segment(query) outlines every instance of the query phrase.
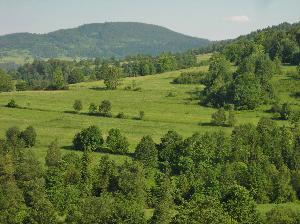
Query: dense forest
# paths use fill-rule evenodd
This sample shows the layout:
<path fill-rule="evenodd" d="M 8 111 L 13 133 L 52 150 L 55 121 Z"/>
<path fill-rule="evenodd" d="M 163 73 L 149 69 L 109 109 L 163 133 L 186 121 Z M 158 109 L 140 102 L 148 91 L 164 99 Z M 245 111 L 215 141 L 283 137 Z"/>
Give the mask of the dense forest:
<path fill-rule="evenodd" d="M 37 134 L 32 126 L 22 131 L 15 126 L 6 131 L 6 138 L 0 141 L 0 179 L 1 183 L 0 218 L 1 223 L 145 223 L 263 223 L 256 207 L 256 203 L 279 203 L 293 201 L 300 197 L 300 166 L 299 162 L 300 132 L 299 126 L 281 127 L 270 119 L 262 118 L 257 125 L 246 124 L 235 127 L 230 137 L 221 132 L 207 133 L 197 133 L 185 139 L 175 131 L 170 131 L 164 135 L 159 143 L 155 143 L 150 135 L 142 137 L 130 159 L 121 166 L 105 156 L 96 164 L 90 153 L 106 145 L 122 151 L 129 145 L 125 138 L 117 129 L 112 129 L 105 141 L 100 130 L 96 125 L 87 128 L 74 136 L 74 148 L 84 152 L 81 156 L 71 152 L 64 155 L 60 152 L 59 142 L 55 139 L 49 146 L 45 160 L 45 166 L 38 161 L 30 148 L 35 145 Z M 286 210 L 279 207 L 269 212 L 265 223 L 277 223 L 283 218 L 280 214 Z M 300 214 L 287 211 L 286 217 L 299 224 Z M 144 212 L 145 208 L 155 208 L 154 213 L 150 221 L 145 219 Z"/>
<path fill-rule="evenodd" d="M 3 56 L 7 55 L 12 51 L 25 51 L 34 58 L 45 58 L 62 57 L 64 56 L 73 58 L 80 57 L 105 57 L 103 58 L 115 57 L 120 58 L 128 55 L 147 54 L 154 56 L 166 51 L 174 52 L 183 52 L 190 49 L 208 45 L 211 41 L 204 39 L 196 38 L 184 35 L 159 26 L 141 23 L 119 22 L 109 22 L 105 23 L 97 23 L 84 25 L 71 29 L 58 30 L 50 33 L 44 34 L 19 33 L 6 35 L 0 37 L 0 51 Z"/>

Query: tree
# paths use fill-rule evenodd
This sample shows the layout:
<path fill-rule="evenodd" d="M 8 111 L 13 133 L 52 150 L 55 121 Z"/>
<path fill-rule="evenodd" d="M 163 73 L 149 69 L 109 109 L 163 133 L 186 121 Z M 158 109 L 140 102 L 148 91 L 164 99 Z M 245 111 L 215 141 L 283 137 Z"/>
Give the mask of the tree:
<path fill-rule="evenodd" d="M 245 188 L 238 185 L 231 185 L 233 186 L 229 187 L 222 196 L 221 203 L 222 203 L 225 210 L 233 219 L 239 223 L 243 224 L 252 223 L 261 223 L 258 213 L 256 209 L 256 205 L 254 201 L 250 196 L 248 191 Z"/>
<path fill-rule="evenodd" d="M 210 197 L 204 197 L 196 194 L 192 200 L 183 204 L 179 209 L 179 211 L 173 219 L 171 223 L 174 224 L 190 224 L 188 223 L 206 224 L 210 223 L 213 224 L 237 224 L 238 222 L 232 219 L 226 211 L 225 212 L 220 203 L 217 199 Z"/>
<path fill-rule="evenodd" d="M 87 128 L 76 134 L 73 140 L 73 145 L 74 149 L 84 151 L 89 150 L 93 151 L 97 151 L 100 147 L 101 148 L 104 142 L 101 131 L 100 130 L 98 127 L 93 125 Z"/>
<path fill-rule="evenodd" d="M 96 114 L 97 112 L 97 107 L 95 103 L 91 103 L 89 106 L 89 114 Z"/>
<path fill-rule="evenodd" d="M 258 79 L 257 79 L 253 73 L 244 73 L 240 75 L 234 80 L 234 90 L 233 99 L 236 106 L 241 109 L 253 109 L 259 105 L 262 104 L 262 97 L 261 86 Z"/>
<path fill-rule="evenodd" d="M 236 122 L 235 112 L 233 110 L 229 110 L 228 121 L 228 126 L 233 127 L 235 126 L 237 121 Z"/>
<path fill-rule="evenodd" d="M 99 106 L 99 111 L 101 115 L 106 117 L 110 117 L 112 116 L 111 111 L 112 106 L 110 101 L 108 100 L 103 100 Z"/>
<path fill-rule="evenodd" d="M 120 81 L 121 77 L 122 77 L 121 73 L 121 69 L 117 67 L 113 66 L 109 66 L 107 69 L 107 70 L 104 75 L 104 84 L 106 85 L 107 89 L 111 89 L 112 90 L 117 89 L 117 87 L 121 84 Z"/>
<path fill-rule="evenodd" d="M 6 137 L 8 144 L 10 144 L 12 146 L 16 147 L 20 145 L 22 143 L 20 138 L 21 132 L 19 128 L 17 127 L 13 127 L 9 128 L 6 132 Z"/>
<path fill-rule="evenodd" d="M 0 92 L 7 92 L 12 91 L 14 86 L 13 87 L 13 82 L 11 76 L 7 75 L 4 71 L 0 69 Z"/>
<path fill-rule="evenodd" d="M 211 123 L 218 126 L 224 126 L 226 122 L 226 116 L 224 108 L 220 108 L 219 110 L 212 114 L 212 119 Z"/>
<path fill-rule="evenodd" d="M 141 140 L 137 146 L 134 154 L 134 158 L 137 160 L 141 161 L 145 166 L 150 167 L 155 167 L 157 166 L 158 158 L 158 153 L 154 142 L 151 136 L 144 136 Z"/>
<path fill-rule="evenodd" d="M 57 167 L 61 164 L 62 160 L 61 151 L 58 145 L 58 140 L 56 139 L 49 145 L 45 159 L 45 162 L 48 167 Z"/>
<path fill-rule="evenodd" d="M 109 148 L 110 148 L 111 152 L 123 154 L 126 154 L 128 151 L 129 144 L 125 136 L 122 136 L 120 130 L 118 129 L 110 129 L 108 133 L 108 138 L 107 136 L 106 143 Z"/>
<path fill-rule="evenodd" d="M 72 70 L 71 74 L 69 74 L 68 78 L 68 82 L 69 84 L 73 84 L 77 83 L 82 82 L 84 81 L 84 77 L 83 72 L 81 69 L 77 68 L 76 68 Z"/>
<path fill-rule="evenodd" d="M 25 145 L 25 147 L 33 147 L 35 145 L 36 141 L 36 139 L 37 135 L 35 130 L 32 126 L 28 126 L 25 130 L 20 133 L 20 137 L 23 141 Z"/>
<path fill-rule="evenodd" d="M 55 69 L 53 76 L 53 82 L 54 88 L 60 90 L 64 88 L 65 84 L 65 82 L 63 74 L 61 69 L 57 68 L 58 69 Z"/>
<path fill-rule="evenodd" d="M 82 104 L 81 100 L 75 100 L 73 106 L 74 109 L 77 113 L 81 111 L 83 107 Z"/>

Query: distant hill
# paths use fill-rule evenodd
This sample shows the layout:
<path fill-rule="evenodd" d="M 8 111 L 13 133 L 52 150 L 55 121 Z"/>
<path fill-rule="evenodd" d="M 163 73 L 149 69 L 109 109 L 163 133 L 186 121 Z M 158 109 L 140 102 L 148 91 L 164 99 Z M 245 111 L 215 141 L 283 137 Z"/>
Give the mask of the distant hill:
<path fill-rule="evenodd" d="M 45 58 L 56 57 L 119 57 L 138 54 L 145 54 L 156 55 L 164 51 L 179 52 L 185 51 L 194 48 L 204 47 L 210 44 L 210 40 L 192 37 L 175 32 L 160 26 L 141 23 L 129 22 L 109 22 L 105 23 L 98 23 L 82 25 L 76 28 L 59 30 L 45 34 L 18 33 L 0 36 L 0 56 L 4 57 L 11 54 L 21 53 L 31 57 Z"/>

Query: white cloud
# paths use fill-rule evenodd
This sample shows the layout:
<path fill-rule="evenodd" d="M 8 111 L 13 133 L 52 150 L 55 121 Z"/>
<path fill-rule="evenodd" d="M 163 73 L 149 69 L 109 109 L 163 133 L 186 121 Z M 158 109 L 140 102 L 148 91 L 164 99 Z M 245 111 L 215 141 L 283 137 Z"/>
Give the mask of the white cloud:
<path fill-rule="evenodd" d="M 240 16 L 236 16 L 226 17 L 225 20 L 228 21 L 242 23 L 250 22 L 250 18 L 248 16 L 242 15 Z"/>

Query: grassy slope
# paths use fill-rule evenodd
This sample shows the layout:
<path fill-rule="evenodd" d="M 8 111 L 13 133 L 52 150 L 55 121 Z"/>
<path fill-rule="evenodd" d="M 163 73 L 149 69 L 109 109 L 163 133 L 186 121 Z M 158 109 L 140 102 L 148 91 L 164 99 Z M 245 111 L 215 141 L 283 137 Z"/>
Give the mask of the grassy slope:
<path fill-rule="evenodd" d="M 0 137 L 3 137 L 6 129 L 12 126 L 17 126 L 24 128 L 29 125 L 33 125 L 37 129 L 38 135 L 38 142 L 34 149 L 42 160 L 48 145 L 54 138 L 58 138 L 61 145 L 66 147 L 71 145 L 74 134 L 83 128 L 93 124 L 99 125 L 105 136 L 110 128 L 119 128 L 128 138 L 131 144 L 131 151 L 133 151 L 136 145 L 142 136 L 149 134 L 153 136 L 156 141 L 165 133 L 172 128 L 186 137 L 191 135 L 195 132 L 214 131 L 221 129 L 229 134 L 232 128 L 222 128 L 209 126 L 211 114 L 215 109 L 199 106 L 197 100 L 191 100 L 191 93 L 197 88 L 203 88 L 203 86 L 189 85 L 176 85 L 169 83 L 181 72 L 177 71 L 158 75 L 130 78 L 123 79 L 123 86 L 113 92 L 105 90 L 102 81 L 81 83 L 71 86 L 69 91 L 33 91 L 2 93 L 0 95 Z M 91 102 L 98 104 L 105 99 L 111 100 L 113 106 L 112 108 L 113 114 L 123 111 L 128 117 L 128 119 L 105 118 L 89 116 L 85 114 L 88 110 L 88 107 Z M 283 76 L 275 76 L 274 82 L 278 88 L 282 87 L 282 91 L 279 91 L 279 97 L 282 102 L 287 101 L 294 103 L 294 107 L 300 108 L 299 100 L 289 96 L 287 85 L 299 85 L 299 81 L 291 80 L 287 77 Z M 247 111 L 237 112 L 238 123 L 255 123 L 263 116 L 272 116 L 264 112 L 269 106 L 264 106 L 255 111 Z M 72 106 L 75 99 L 83 100 L 84 108 L 81 114 L 74 114 L 67 112 L 73 110 Z M 124 86 L 129 84 L 135 79 L 138 85 L 143 91 L 128 91 L 124 90 Z M 11 109 L 4 106 L 11 98 L 16 100 L 17 104 L 26 109 Z M 140 110 L 145 111 L 145 119 L 142 121 L 132 119 L 137 116 Z M 187 69 L 189 70 L 206 70 L 207 66 L 198 68 Z M 175 93 L 176 97 L 167 97 L 169 92 Z M 123 159 L 119 156 L 111 156 L 119 160 Z M 290 67 L 284 69 L 295 69 Z M 278 121 L 280 124 L 285 122 Z"/>

